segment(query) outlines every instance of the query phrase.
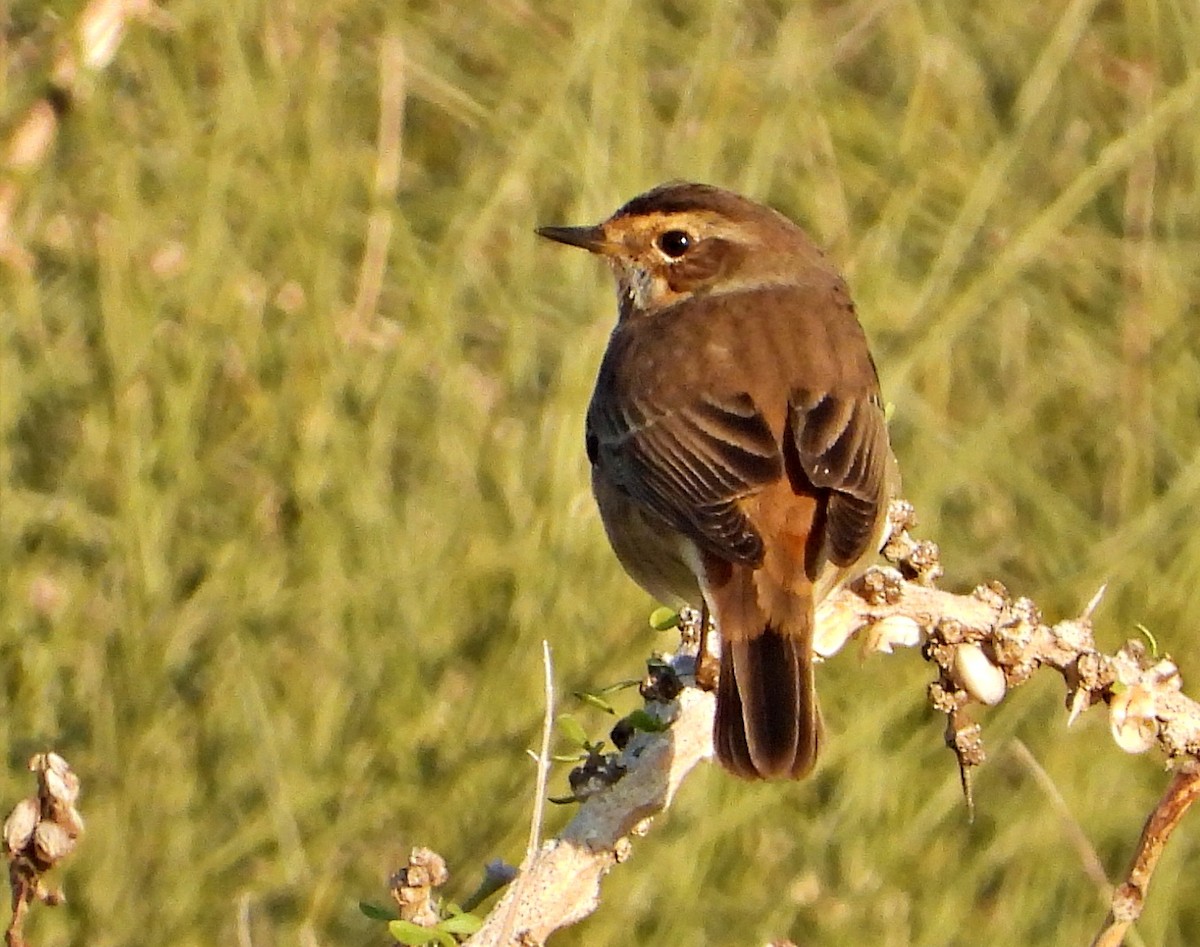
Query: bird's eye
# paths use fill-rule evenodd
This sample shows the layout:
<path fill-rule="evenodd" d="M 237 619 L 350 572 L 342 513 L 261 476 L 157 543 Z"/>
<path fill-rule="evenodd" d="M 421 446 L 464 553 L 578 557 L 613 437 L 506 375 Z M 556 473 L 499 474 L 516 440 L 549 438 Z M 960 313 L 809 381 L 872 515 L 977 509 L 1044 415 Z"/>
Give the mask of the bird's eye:
<path fill-rule="evenodd" d="M 656 241 L 659 249 L 667 256 L 673 259 L 677 259 L 683 256 L 693 244 L 693 239 L 687 232 L 680 230 L 669 230 L 660 235 Z"/>

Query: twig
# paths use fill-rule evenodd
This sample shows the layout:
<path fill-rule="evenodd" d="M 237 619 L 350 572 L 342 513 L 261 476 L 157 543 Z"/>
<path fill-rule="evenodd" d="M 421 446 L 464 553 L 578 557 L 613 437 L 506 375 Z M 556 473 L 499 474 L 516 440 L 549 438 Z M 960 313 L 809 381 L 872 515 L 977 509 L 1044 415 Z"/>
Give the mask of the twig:
<path fill-rule="evenodd" d="M 1118 947 L 1123 941 L 1130 927 L 1141 914 L 1153 873 L 1169 838 L 1200 793 L 1200 765 L 1192 761 L 1182 766 L 1175 774 L 1163 796 L 1145 824 L 1125 881 L 1113 891 L 1111 907 L 1104 926 L 1093 942 L 1092 947 Z"/>
<path fill-rule="evenodd" d="M 535 790 L 537 796 L 531 821 L 529 837 L 525 859 L 531 859 L 540 845 L 545 809 L 545 799 L 551 761 L 551 745 L 556 707 L 551 650 L 548 641 L 543 640 L 544 698 L 545 705 L 540 749 L 536 758 L 537 766 L 537 776 Z"/>
<path fill-rule="evenodd" d="M 512 887 L 507 909 L 503 915 L 503 921 L 496 943 L 508 943 L 517 922 L 519 907 L 531 877 L 530 868 L 534 863 L 540 846 L 551 758 L 550 752 L 555 712 L 555 699 L 552 658 L 549 643 L 543 639 L 544 701 L 544 714 L 540 748 L 536 758 L 537 770 L 534 805 L 526 851 L 519 873 Z"/>

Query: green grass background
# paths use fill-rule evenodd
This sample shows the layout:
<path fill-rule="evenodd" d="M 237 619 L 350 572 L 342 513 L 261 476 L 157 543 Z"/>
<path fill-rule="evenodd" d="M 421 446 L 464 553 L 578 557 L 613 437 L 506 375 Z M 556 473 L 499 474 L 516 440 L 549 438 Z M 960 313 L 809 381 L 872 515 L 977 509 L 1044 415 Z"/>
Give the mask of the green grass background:
<path fill-rule="evenodd" d="M 70 905 L 37 912 L 29 932 L 41 944 L 384 944 L 382 927 L 357 913 L 414 844 L 430 844 L 450 860 L 453 896 L 472 890 L 488 857 L 521 858 L 535 773 L 527 757 L 542 715 L 540 640 L 550 639 L 563 692 L 637 676 L 647 653 L 672 641 L 647 629 L 648 602 L 609 553 L 586 486 L 581 420 L 614 309 L 608 277 L 594 261 L 535 239 L 535 224 L 594 222 L 643 189 L 673 177 L 721 183 L 768 201 L 805 224 L 847 272 L 895 411 L 893 438 L 924 535 L 942 544 L 949 588 L 999 578 L 1062 618 L 1110 582 L 1096 633 L 1112 649 L 1144 622 L 1196 682 L 1200 480 L 1200 124 L 1200 10 L 1179 0 L 992 3 L 855 0 L 845 3 L 501 0 L 477 3 L 176 1 L 169 32 L 133 24 L 112 66 L 89 81 L 47 164 L 23 176 L 18 233 L 35 267 L 0 271 L 0 799 L 7 808 L 29 790 L 23 761 L 46 746 L 64 753 L 82 776 L 88 835 L 63 875 Z M 819 774 L 803 784 L 742 785 L 707 766 L 604 889 L 603 909 L 554 943 L 752 945 L 788 935 L 801 944 L 1085 944 L 1103 916 L 1105 897 L 1084 871 L 1074 835 L 1080 831 L 1115 877 L 1164 781 L 1160 759 L 1119 754 L 1098 709 L 1067 731 L 1061 681 L 1039 678 L 982 719 L 992 759 L 977 775 L 977 822 L 966 824 L 954 762 L 923 696 L 931 673 L 915 653 L 859 661 L 851 648 L 818 672 L 830 736 Z M 51 56 L 82 4 L 16 2 L 7 9 L 0 129 L 10 129 L 43 89 Z M 1139 942 L 1180 946 L 1200 942 L 1198 833 L 1185 822 L 1154 882 Z M 400 185 L 384 202 L 373 199 L 381 37 L 403 44 L 407 92 Z M 339 331 L 356 292 L 369 213 L 382 208 L 393 223 L 373 345 Z M 1063 798 L 1057 809 L 1008 746 L 1027 742 Z"/>

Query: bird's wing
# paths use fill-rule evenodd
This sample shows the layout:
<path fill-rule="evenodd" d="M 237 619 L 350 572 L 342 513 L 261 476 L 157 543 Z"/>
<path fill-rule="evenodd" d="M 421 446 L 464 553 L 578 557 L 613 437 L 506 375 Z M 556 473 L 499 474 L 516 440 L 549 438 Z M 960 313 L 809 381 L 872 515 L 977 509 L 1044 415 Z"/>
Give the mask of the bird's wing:
<path fill-rule="evenodd" d="M 704 393 L 671 411 L 637 396 L 618 397 L 594 400 L 588 419 L 588 456 L 611 481 L 672 528 L 690 538 L 702 548 L 726 560 L 755 566 L 762 560 L 764 543 L 736 501 L 782 475 L 783 461 L 779 445 L 763 415 L 748 394 L 719 397 Z"/>
<path fill-rule="evenodd" d="M 826 511 L 826 530 L 830 561 L 839 566 L 850 566 L 866 552 L 887 501 L 887 474 L 890 452 L 883 409 L 877 394 L 851 397 L 835 396 L 828 392 L 794 392 L 790 404 L 789 432 L 802 469 L 814 487 L 831 490 Z"/>

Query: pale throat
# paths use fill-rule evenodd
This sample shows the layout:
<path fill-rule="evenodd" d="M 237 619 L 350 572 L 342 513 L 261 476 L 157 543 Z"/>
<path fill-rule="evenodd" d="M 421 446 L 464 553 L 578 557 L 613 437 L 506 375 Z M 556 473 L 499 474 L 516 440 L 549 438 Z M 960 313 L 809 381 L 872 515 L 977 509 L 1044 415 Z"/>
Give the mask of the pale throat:
<path fill-rule="evenodd" d="M 622 317 L 631 312 L 646 312 L 667 307 L 678 301 L 688 294 L 671 289 L 664 275 L 654 273 L 645 268 L 620 259 L 611 259 L 611 264 L 616 281 Z"/>
<path fill-rule="evenodd" d="M 614 258 L 610 260 L 622 303 L 622 308 L 628 307 L 635 310 L 644 310 L 655 296 L 653 276 L 644 268 L 618 258 Z"/>

